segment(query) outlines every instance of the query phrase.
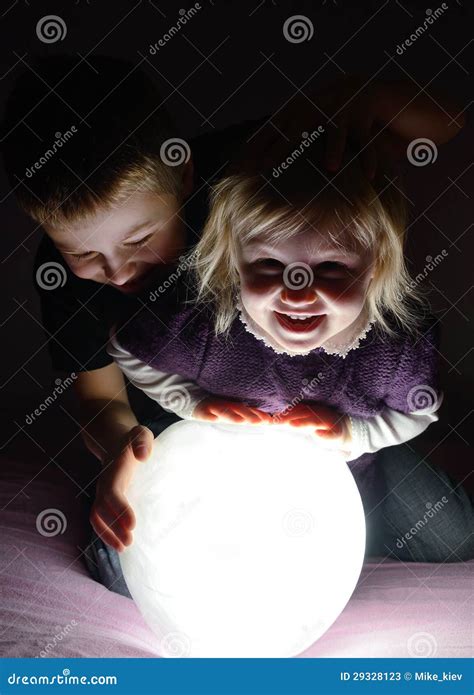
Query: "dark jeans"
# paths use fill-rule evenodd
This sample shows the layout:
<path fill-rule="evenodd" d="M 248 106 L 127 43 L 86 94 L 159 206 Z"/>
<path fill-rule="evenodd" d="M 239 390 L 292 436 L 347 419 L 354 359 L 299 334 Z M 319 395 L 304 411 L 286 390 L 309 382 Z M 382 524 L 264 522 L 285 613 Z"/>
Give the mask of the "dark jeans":
<path fill-rule="evenodd" d="M 367 533 L 366 555 L 387 556 L 407 562 L 459 562 L 474 559 L 474 503 L 462 485 L 443 471 L 430 465 L 414 452 L 409 443 L 380 450 L 374 463 L 381 478 L 383 492 L 382 499 L 370 509 L 366 509 Z"/>
<path fill-rule="evenodd" d="M 382 491 L 377 502 L 368 504 L 364 501 L 367 530 L 366 556 L 390 557 L 407 562 L 459 562 L 474 558 L 474 513 L 473 502 L 462 487 L 445 473 L 432 467 L 406 445 L 384 448 L 379 452 L 373 465 L 377 467 L 377 487 Z M 86 552 L 86 562 L 92 577 L 112 591 L 130 597 L 122 572 L 117 551 L 109 547 L 93 532 L 91 542 Z M 179 419 L 174 416 L 148 426 L 153 430 L 156 436 L 168 426 Z"/>

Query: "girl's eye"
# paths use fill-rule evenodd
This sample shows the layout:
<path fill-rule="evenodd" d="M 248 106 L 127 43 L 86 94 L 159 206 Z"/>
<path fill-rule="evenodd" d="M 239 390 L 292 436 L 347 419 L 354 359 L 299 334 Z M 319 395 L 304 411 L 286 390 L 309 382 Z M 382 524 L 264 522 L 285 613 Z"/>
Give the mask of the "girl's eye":
<path fill-rule="evenodd" d="M 325 273 L 326 272 L 343 272 L 347 270 L 347 266 L 345 264 L 338 262 L 334 262 L 329 261 L 322 263 L 317 266 L 317 271 Z"/>
<path fill-rule="evenodd" d="M 282 263 L 276 259 L 265 258 L 257 260 L 255 264 L 259 267 L 266 269 L 272 269 L 279 270 L 284 267 Z"/>

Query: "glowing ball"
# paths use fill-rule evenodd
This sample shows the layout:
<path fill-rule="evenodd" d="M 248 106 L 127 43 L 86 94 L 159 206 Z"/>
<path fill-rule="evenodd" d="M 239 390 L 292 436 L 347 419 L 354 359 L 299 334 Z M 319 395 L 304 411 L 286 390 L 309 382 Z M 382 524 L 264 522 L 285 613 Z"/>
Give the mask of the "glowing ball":
<path fill-rule="evenodd" d="M 365 520 L 360 496 L 352 475 L 341 454 L 320 449 L 312 436 L 281 425 L 227 425 L 183 420 L 169 427 L 156 440 L 151 459 L 139 466 L 127 494 L 137 518 L 133 543 L 120 556 L 124 576 L 131 594 L 144 617 L 159 639 L 162 657 L 292 657 L 304 651 L 328 629 L 344 608 L 359 579 L 365 548 Z"/>

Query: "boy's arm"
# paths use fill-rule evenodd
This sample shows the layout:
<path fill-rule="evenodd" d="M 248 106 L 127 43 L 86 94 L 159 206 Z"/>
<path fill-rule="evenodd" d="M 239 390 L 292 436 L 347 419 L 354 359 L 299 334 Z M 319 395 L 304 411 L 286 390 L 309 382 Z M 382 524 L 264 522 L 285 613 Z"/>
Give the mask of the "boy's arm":
<path fill-rule="evenodd" d="M 151 453 L 153 444 L 153 433 L 138 423 L 128 401 L 124 379 L 117 365 L 113 363 L 106 367 L 88 372 L 80 372 L 74 386 L 79 402 L 83 438 L 89 450 L 97 456 L 104 466 L 97 482 L 96 494 L 90 517 L 90 521 L 96 532 L 107 544 L 121 552 L 132 540 L 132 530 L 135 524 L 134 513 L 127 500 L 126 493 L 130 482 L 139 463 L 146 460 Z"/>
<path fill-rule="evenodd" d="M 144 432 L 136 431 L 133 443 L 133 451 L 141 458 L 146 457 L 151 449 L 150 437 L 146 428 L 140 426 L 129 404 L 124 378 L 119 368 L 113 363 L 105 367 L 87 372 L 80 372 L 74 384 L 75 392 L 79 402 L 81 424 L 83 437 L 87 447 L 101 462 L 105 464 L 114 458 L 120 448 L 120 443 L 125 440 L 133 428 L 139 428 Z"/>
<path fill-rule="evenodd" d="M 371 82 L 368 78 L 349 76 L 335 83 L 335 97 L 333 101 L 321 95 L 322 102 L 333 122 L 328 128 L 329 134 L 325 158 L 328 169 L 338 170 L 345 147 L 346 136 L 356 140 L 361 148 L 361 157 L 367 176 L 373 178 L 378 157 L 390 162 L 407 158 L 407 144 L 419 138 L 432 141 L 434 145 L 441 145 L 454 138 L 465 125 L 466 119 L 462 107 L 453 101 L 439 95 L 432 96 L 412 82 L 405 80 Z"/>
<path fill-rule="evenodd" d="M 436 144 L 442 144 L 449 141 L 465 126 L 466 120 L 462 107 L 453 101 L 439 95 L 431 97 L 414 83 L 409 81 L 376 82 L 373 97 L 375 120 L 385 124 L 389 124 L 390 131 L 407 141 L 421 137 L 430 139 Z"/>
<path fill-rule="evenodd" d="M 326 167 L 333 172 L 339 169 L 348 139 L 355 141 L 358 145 L 363 168 L 369 178 L 373 178 L 377 164 L 377 156 L 389 161 L 398 160 L 407 156 L 407 143 L 418 138 L 430 139 L 436 146 L 448 142 L 466 125 L 465 109 L 453 101 L 437 94 L 433 96 L 409 80 L 385 81 L 373 81 L 367 77 L 355 75 L 346 75 L 322 86 L 314 93 L 308 96 L 297 95 L 262 125 L 241 152 L 238 162 L 242 165 L 257 160 L 261 167 L 279 162 L 304 140 L 303 132 L 310 133 L 321 127 L 326 136 L 325 154 L 324 158 Z"/>

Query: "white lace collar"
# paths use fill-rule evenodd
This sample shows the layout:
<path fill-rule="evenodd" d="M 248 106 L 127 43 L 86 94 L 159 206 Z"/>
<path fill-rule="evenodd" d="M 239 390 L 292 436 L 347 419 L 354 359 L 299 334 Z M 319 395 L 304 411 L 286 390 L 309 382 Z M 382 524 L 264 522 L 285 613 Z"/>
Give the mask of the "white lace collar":
<path fill-rule="evenodd" d="M 367 319 L 362 315 L 355 325 L 353 333 L 350 339 L 344 343 L 337 343 L 331 340 L 327 341 L 324 345 L 305 352 L 297 353 L 288 352 L 272 340 L 270 336 L 262 336 L 258 326 L 249 315 L 238 300 L 236 304 L 238 311 L 238 316 L 247 331 L 274 351 L 279 354 L 285 354 L 292 357 L 303 356 L 321 350 L 330 355 L 336 355 L 345 358 L 350 351 L 358 348 L 361 342 L 369 332 L 373 325 L 373 321 Z"/>

